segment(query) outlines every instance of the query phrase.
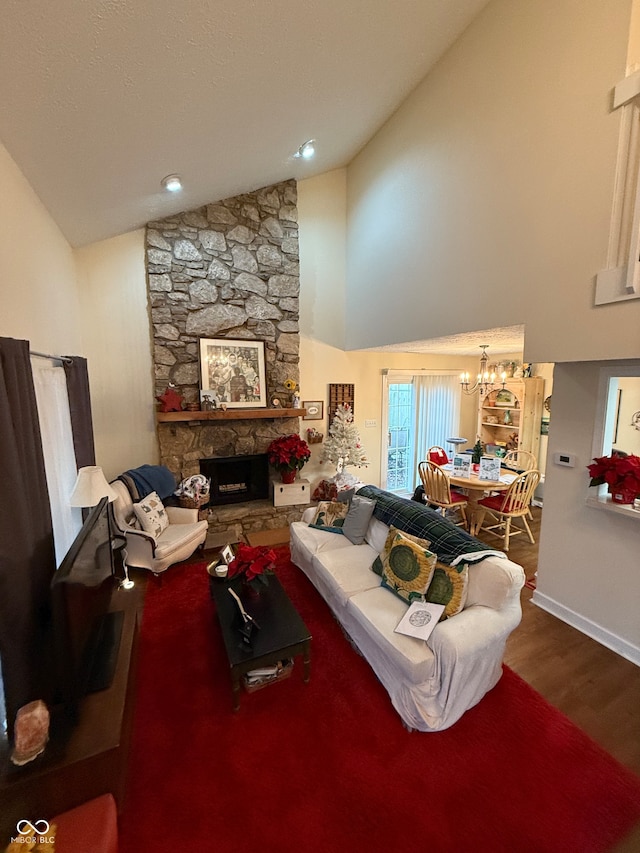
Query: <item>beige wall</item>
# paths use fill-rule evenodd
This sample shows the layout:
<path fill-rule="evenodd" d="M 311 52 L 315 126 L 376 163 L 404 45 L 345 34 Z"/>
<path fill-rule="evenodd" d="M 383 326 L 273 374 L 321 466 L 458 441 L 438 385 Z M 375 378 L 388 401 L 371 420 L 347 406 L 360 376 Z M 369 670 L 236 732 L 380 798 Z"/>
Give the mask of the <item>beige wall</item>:
<path fill-rule="evenodd" d="M 4 147 L 0 143 L 0 184 L 2 188 L 2 200 L 0 204 L 0 287 L 1 291 L 0 332 L 2 336 L 29 340 L 32 349 L 47 353 L 84 355 L 82 329 L 72 249 Z"/>
<path fill-rule="evenodd" d="M 640 599 L 640 577 L 638 558 L 640 551 L 640 517 L 625 517 L 587 506 L 586 498 L 595 491 L 589 489 L 587 467 L 592 458 L 600 364 L 589 362 L 578 364 L 558 364 L 554 369 L 553 407 L 549 437 L 549 462 L 547 467 L 540 548 L 537 591 L 534 597 L 536 602 L 640 664 L 640 625 L 637 603 Z M 551 461 L 555 452 L 576 454 L 576 465 L 572 469 L 559 466 Z"/>
<path fill-rule="evenodd" d="M 639 0 L 633 0 L 631 17 L 629 41 L 627 57 L 627 74 L 631 74 L 640 68 L 640 4 Z"/>
<path fill-rule="evenodd" d="M 154 393 L 152 377 L 151 344 L 144 262 L 144 230 L 139 230 L 125 235 L 97 243 L 77 251 L 76 256 L 86 334 L 86 350 L 89 366 L 97 459 L 110 479 L 128 469 L 144 464 L 158 464 L 158 454 L 154 416 Z"/>
<path fill-rule="evenodd" d="M 109 478 L 129 467 L 157 460 L 152 398 L 151 359 L 143 254 L 143 232 L 139 231 L 74 252 L 4 147 L 0 145 L 0 182 L 4 190 L 0 210 L 0 273 L 2 308 L 0 312 L 0 336 L 28 339 L 33 350 L 55 354 L 79 354 L 88 359 L 97 460 Z"/>
<path fill-rule="evenodd" d="M 528 361 L 548 362 L 636 356 L 640 343 L 640 300 L 593 308 L 594 275 L 605 266 L 618 139 L 619 115 L 610 111 L 611 89 L 624 76 L 631 0 L 493 0 L 348 168 L 347 348 L 359 348 L 520 323 L 526 323 L 525 355 Z"/>
<path fill-rule="evenodd" d="M 298 203 L 301 289 L 300 316 L 300 328 L 312 337 L 339 348 L 345 348 L 346 241 L 346 169 L 340 169 L 298 183 Z"/>

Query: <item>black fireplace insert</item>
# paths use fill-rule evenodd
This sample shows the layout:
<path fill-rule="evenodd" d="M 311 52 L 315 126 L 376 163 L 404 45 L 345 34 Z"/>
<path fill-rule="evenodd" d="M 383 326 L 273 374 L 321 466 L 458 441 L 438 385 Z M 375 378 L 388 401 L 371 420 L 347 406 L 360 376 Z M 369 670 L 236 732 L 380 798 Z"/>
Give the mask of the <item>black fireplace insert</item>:
<path fill-rule="evenodd" d="M 211 480 L 209 506 L 215 506 L 257 500 L 263 500 L 269 498 L 269 475 L 267 454 L 256 454 L 226 457 L 213 457 L 200 460 L 200 472 Z"/>

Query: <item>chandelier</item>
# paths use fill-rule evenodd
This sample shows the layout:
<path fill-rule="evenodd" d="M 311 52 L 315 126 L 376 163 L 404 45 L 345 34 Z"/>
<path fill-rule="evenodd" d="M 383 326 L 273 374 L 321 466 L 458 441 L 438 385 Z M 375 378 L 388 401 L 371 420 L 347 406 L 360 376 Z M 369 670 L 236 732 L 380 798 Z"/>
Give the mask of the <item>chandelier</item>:
<path fill-rule="evenodd" d="M 461 389 L 464 394 L 471 395 L 479 391 L 480 396 L 490 393 L 496 386 L 496 376 L 495 372 L 489 373 L 488 368 L 488 357 L 486 353 L 487 345 L 480 345 L 482 352 L 480 360 L 480 368 L 476 380 L 472 386 L 469 381 L 470 377 L 468 372 L 461 373 L 460 378 Z M 504 372 L 500 375 L 501 387 L 505 388 L 506 373 Z"/>

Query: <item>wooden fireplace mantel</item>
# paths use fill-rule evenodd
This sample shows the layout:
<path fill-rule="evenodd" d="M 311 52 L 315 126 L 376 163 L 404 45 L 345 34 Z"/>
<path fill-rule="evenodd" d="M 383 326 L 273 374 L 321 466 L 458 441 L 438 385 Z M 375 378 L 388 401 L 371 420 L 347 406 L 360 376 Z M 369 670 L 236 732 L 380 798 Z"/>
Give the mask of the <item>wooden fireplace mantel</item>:
<path fill-rule="evenodd" d="M 207 421 L 221 421 L 255 419 L 277 419 L 297 417 L 303 417 L 306 413 L 306 409 L 302 408 L 297 409 L 291 408 L 235 408 L 224 411 L 218 409 L 211 411 L 156 412 L 156 423 Z"/>

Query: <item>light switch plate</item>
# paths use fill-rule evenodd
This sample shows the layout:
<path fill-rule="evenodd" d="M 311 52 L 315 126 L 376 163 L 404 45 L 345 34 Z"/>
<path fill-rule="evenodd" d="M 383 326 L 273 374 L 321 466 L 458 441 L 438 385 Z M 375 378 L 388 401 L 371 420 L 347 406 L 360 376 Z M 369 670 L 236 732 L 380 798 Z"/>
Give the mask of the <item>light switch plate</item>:
<path fill-rule="evenodd" d="M 375 428 L 377 425 L 377 421 L 374 419 L 366 419 L 365 422 L 365 427 L 368 428 Z"/>

